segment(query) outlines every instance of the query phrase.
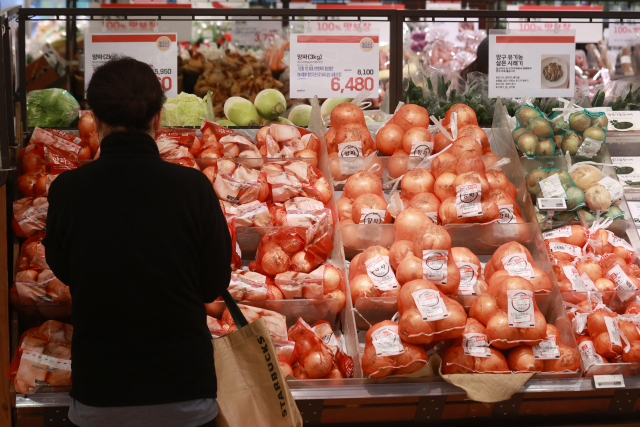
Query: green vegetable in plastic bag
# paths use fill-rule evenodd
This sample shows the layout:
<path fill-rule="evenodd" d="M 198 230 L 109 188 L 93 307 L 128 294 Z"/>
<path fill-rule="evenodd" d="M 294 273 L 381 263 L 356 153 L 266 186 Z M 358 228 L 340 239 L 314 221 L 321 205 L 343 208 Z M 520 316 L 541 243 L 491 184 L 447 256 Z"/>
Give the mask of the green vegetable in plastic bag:
<path fill-rule="evenodd" d="M 570 174 L 566 171 L 558 168 L 541 168 L 531 171 L 526 178 L 526 187 L 530 194 L 536 198 L 565 198 L 568 211 L 574 211 L 585 206 L 586 198 L 584 191 L 577 187 L 571 178 Z"/>
<path fill-rule="evenodd" d="M 77 124 L 79 116 L 80 107 L 78 102 L 67 90 L 55 88 L 51 89 L 36 90 L 28 93 L 26 98 L 27 106 L 27 119 L 29 127 L 69 127 Z"/>
<path fill-rule="evenodd" d="M 161 123 L 162 126 L 190 126 L 199 127 L 204 119 L 212 120 L 208 113 L 208 104 L 210 96 L 208 93 L 204 99 L 192 94 L 182 92 L 175 98 L 171 98 L 166 100 L 163 106 L 163 111 Z"/>

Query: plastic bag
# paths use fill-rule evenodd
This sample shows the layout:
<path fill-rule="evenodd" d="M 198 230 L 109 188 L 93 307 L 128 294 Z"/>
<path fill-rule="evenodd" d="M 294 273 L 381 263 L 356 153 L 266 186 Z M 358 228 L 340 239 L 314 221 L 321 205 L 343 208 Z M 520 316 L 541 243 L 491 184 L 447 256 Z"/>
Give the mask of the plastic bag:
<path fill-rule="evenodd" d="M 249 323 L 250 323 L 260 318 L 264 319 L 265 322 L 270 335 L 273 339 L 282 340 L 288 340 L 288 337 L 285 316 L 277 312 L 242 304 L 238 304 L 238 306 Z M 226 307 L 221 318 L 223 325 L 228 325 L 230 332 L 238 329 L 229 312 Z"/>
<path fill-rule="evenodd" d="M 231 266 L 232 270 L 236 270 L 242 268 L 242 256 L 241 249 L 237 242 L 236 231 L 236 224 L 234 216 L 229 216 L 225 214 L 225 217 L 231 238 L 232 247 L 234 248 L 234 252 L 232 256 Z"/>
<path fill-rule="evenodd" d="M 262 167 L 262 171 L 266 177 L 266 181 L 268 182 L 273 202 L 281 203 L 293 198 L 300 197 L 308 197 L 318 200 L 324 204 L 329 203 L 333 196 L 333 190 L 330 183 L 321 171 L 315 167 L 303 161 L 290 161 L 282 163 L 270 163 L 266 164 Z"/>
<path fill-rule="evenodd" d="M 29 127 L 69 127 L 74 125 L 78 122 L 80 107 L 78 102 L 67 90 L 56 88 L 51 89 L 45 89 L 28 92 L 26 97 L 27 107 L 27 119 Z"/>
<path fill-rule="evenodd" d="M 281 123 L 273 123 L 260 129 L 256 136 L 256 144 L 263 158 L 290 158 L 294 157 L 315 158 L 319 157 L 321 143 L 319 138 L 313 133 L 303 128 Z"/>
<path fill-rule="evenodd" d="M 537 198 L 565 198 L 568 211 L 574 211 L 586 205 L 586 197 L 584 192 L 576 186 L 568 172 L 559 168 L 540 168 L 532 171 L 526 176 L 526 183 L 527 189 L 532 196 L 535 205 Z M 548 209 L 556 211 L 555 209 Z"/>
<path fill-rule="evenodd" d="M 298 318 L 297 323 L 290 328 L 288 332 L 289 338 L 296 343 L 296 349 L 298 353 L 298 362 L 293 371 L 294 375 L 297 379 L 318 379 L 323 378 L 331 372 L 334 364 L 334 356 L 332 352 L 315 333 L 311 327 L 301 318 Z"/>
<path fill-rule="evenodd" d="M 265 201 L 269 194 L 269 188 L 264 175 L 260 171 L 246 167 L 242 164 L 231 161 L 225 161 L 225 163 L 218 162 L 218 173 L 213 185 L 216 193 L 219 199 L 235 205 L 243 205 L 257 200 L 261 202 Z"/>
<path fill-rule="evenodd" d="M 556 136 L 554 139 L 557 145 L 564 153 L 568 152 L 572 156 L 591 158 L 595 156 L 602 156 L 604 153 L 606 136 L 608 125 L 608 119 L 603 111 L 596 111 L 587 109 L 565 108 L 564 111 L 557 111 L 551 116 L 552 126 Z"/>
<path fill-rule="evenodd" d="M 19 344 L 8 371 L 8 375 L 13 382 L 18 393 L 27 394 L 34 392 L 39 388 L 45 386 L 69 386 L 71 382 L 71 346 L 73 331 L 73 326 L 52 320 L 49 320 L 39 327 L 31 329 L 22 334 Z"/>
<path fill-rule="evenodd" d="M 228 289 L 234 300 L 239 301 L 245 300 L 248 301 L 262 301 L 267 299 L 268 286 L 267 282 L 268 278 L 265 276 L 258 273 L 247 271 L 238 270 L 232 273 Z"/>
<path fill-rule="evenodd" d="M 267 227 L 281 224 L 274 224 L 274 219 L 266 203 L 262 203 L 257 200 L 243 205 L 234 205 L 225 201 L 221 201 L 224 207 L 225 214 L 234 217 L 236 222 L 236 225 L 242 227 Z"/>
<path fill-rule="evenodd" d="M 15 232 L 18 237 L 27 238 L 32 236 L 44 230 L 46 226 L 47 213 L 49 204 L 45 197 L 26 197 L 13 202 L 13 215 L 12 226 Z"/>

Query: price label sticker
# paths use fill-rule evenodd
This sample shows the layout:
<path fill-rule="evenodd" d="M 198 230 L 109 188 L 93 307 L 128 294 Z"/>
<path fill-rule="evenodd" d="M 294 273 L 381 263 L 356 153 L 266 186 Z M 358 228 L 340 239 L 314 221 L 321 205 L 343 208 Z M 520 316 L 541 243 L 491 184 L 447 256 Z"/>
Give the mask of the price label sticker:
<path fill-rule="evenodd" d="M 617 265 L 609 270 L 606 275 L 611 280 L 616 284 L 616 290 L 621 291 L 636 291 L 637 289 L 635 285 L 626 274 L 619 265 Z"/>
<path fill-rule="evenodd" d="M 535 273 L 532 266 L 528 261 L 526 254 L 522 253 L 517 253 L 505 257 L 502 259 L 502 263 L 505 269 L 509 274 L 511 276 L 517 276 L 522 277 L 528 280 L 532 280 L 535 279 Z"/>
<path fill-rule="evenodd" d="M 456 201 L 457 216 L 458 218 L 479 216 L 483 214 L 481 202 L 481 186 L 478 184 L 471 184 L 467 185 L 456 186 Z"/>
<path fill-rule="evenodd" d="M 538 209 L 542 211 L 546 211 L 567 210 L 566 200 L 562 198 L 557 198 L 538 198 L 537 203 Z"/>
<path fill-rule="evenodd" d="M 338 144 L 338 154 L 340 165 L 340 170 L 343 175 L 350 175 L 355 173 L 362 169 L 363 165 L 362 158 L 362 141 L 350 141 Z"/>
<path fill-rule="evenodd" d="M 465 262 L 457 262 L 456 265 L 458 266 L 460 273 L 460 283 L 458 289 L 458 295 L 475 295 L 476 293 L 474 287 L 477 283 L 478 278 L 479 270 L 478 266 L 474 264 Z"/>
<path fill-rule="evenodd" d="M 545 240 L 555 238 L 569 237 L 573 235 L 572 234 L 571 226 L 564 226 L 544 233 L 542 233 L 542 235 Z"/>
<path fill-rule="evenodd" d="M 509 327 L 526 328 L 535 328 L 533 294 L 531 291 L 519 290 L 507 290 L 508 306 L 508 323 Z"/>
<path fill-rule="evenodd" d="M 361 209 L 361 213 L 360 224 L 380 224 L 384 223 L 384 219 L 386 215 L 387 211 L 383 210 L 373 209 Z"/>
<path fill-rule="evenodd" d="M 592 341 L 590 340 L 584 340 L 578 345 L 578 349 L 580 354 L 583 366 L 585 372 L 587 372 L 591 366 L 604 363 L 603 359 L 596 351 Z"/>
<path fill-rule="evenodd" d="M 546 337 L 543 341 L 536 345 L 532 347 L 532 350 L 534 355 L 534 359 L 548 360 L 551 359 L 560 359 L 560 353 L 558 345 L 557 347 L 555 336 L 550 335 Z"/>
<path fill-rule="evenodd" d="M 539 182 L 539 186 L 543 194 L 544 198 L 561 198 L 566 199 L 566 194 L 563 187 L 559 177 L 557 174 L 554 174 L 540 181 Z"/>
<path fill-rule="evenodd" d="M 592 139 L 593 138 L 586 137 L 578 149 L 576 156 L 591 158 L 600 152 L 600 150 L 604 141 L 600 141 Z"/>
<path fill-rule="evenodd" d="M 444 302 L 440 295 L 440 292 L 432 289 L 423 289 L 414 292 L 411 294 L 424 321 L 431 321 L 440 320 L 448 317 L 448 311 Z"/>
<path fill-rule="evenodd" d="M 395 326 L 385 326 L 375 331 L 372 335 L 372 342 L 376 351 L 376 356 L 391 356 L 401 354 L 405 351 L 398 333 L 398 325 Z"/>
<path fill-rule="evenodd" d="M 582 256 L 582 249 L 579 247 L 565 243 L 555 242 L 551 242 L 547 245 L 549 245 L 549 249 L 552 254 L 557 252 L 561 252 L 566 253 L 574 257 Z"/>
<path fill-rule="evenodd" d="M 418 157 L 423 158 L 430 155 L 433 150 L 434 145 L 434 141 L 425 141 L 413 140 L 412 143 L 410 156 L 414 156 Z"/>
<path fill-rule="evenodd" d="M 370 33 L 366 34 L 327 34 L 313 32 L 304 34 L 292 34 L 290 42 L 290 95 L 292 99 L 307 98 L 313 98 L 316 94 L 319 98 L 356 97 L 361 91 L 369 91 L 377 93 L 379 84 L 379 35 Z"/>
<path fill-rule="evenodd" d="M 390 265 L 388 256 L 377 256 L 372 258 L 371 258 L 365 262 L 367 273 L 373 282 L 376 288 L 381 291 L 386 291 L 398 289 L 399 285 L 392 269 Z"/>
<path fill-rule="evenodd" d="M 275 41 L 276 35 L 282 32 L 282 24 L 280 21 L 261 20 L 257 21 L 232 21 L 232 43 L 238 46 L 259 46 L 263 44 Z"/>
<path fill-rule="evenodd" d="M 151 66 L 168 98 L 177 98 L 178 68 L 177 59 L 178 55 L 177 40 L 177 33 L 161 33 L 93 34 L 86 34 L 84 41 L 85 57 L 85 82 L 87 86 L 96 68 L 117 57 L 125 56 L 134 58 Z"/>
<path fill-rule="evenodd" d="M 430 281 L 435 284 L 440 285 L 445 285 L 447 282 L 447 272 L 448 252 L 445 250 L 423 250 L 423 279 Z"/>
<path fill-rule="evenodd" d="M 622 198 L 624 194 L 624 190 L 621 183 L 617 180 L 612 179 L 611 177 L 606 176 L 597 183 L 603 185 L 609 192 L 611 196 L 611 201 L 613 202 L 617 200 Z"/>
<path fill-rule="evenodd" d="M 594 384 L 595 388 L 624 388 L 625 386 L 623 375 L 619 374 L 614 375 L 593 375 Z"/>
<path fill-rule="evenodd" d="M 512 223 L 517 223 L 517 221 L 513 206 L 514 205 L 508 204 L 510 205 L 502 205 L 498 206 L 500 214 L 500 219 L 495 222 L 503 224 Z"/>
<path fill-rule="evenodd" d="M 463 335 L 463 341 L 462 346 L 464 350 L 464 354 L 469 356 L 478 357 L 483 357 L 487 358 L 491 357 L 491 351 L 489 347 L 487 336 L 485 334 L 475 333 L 469 333 Z"/>

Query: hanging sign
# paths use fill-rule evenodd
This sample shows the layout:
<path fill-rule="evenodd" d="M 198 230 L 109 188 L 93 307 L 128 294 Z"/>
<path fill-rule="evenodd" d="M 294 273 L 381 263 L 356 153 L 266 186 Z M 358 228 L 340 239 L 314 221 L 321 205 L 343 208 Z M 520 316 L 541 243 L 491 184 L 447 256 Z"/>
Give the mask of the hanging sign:
<path fill-rule="evenodd" d="M 152 67 L 168 98 L 177 98 L 177 79 L 178 75 L 177 62 L 177 33 L 152 33 L 140 34 L 136 33 L 118 34 L 102 34 L 87 34 L 85 38 L 85 84 L 88 84 L 95 69 L 112 59 L 124 56 L 130 57 L 146 63 Z"/>
<path fill-rule="evenodd" d="M 499 96 L 504 98 L 541 97 L 574 97 L 575 31 L 557 32 L 536 32 L 535 35 L 528 31 L 504 30 L 492 30 L 489 35 L 489 97 L 494 98 Z"/>
<path fill-rule="evenodd" d="M 232 21 L 232 43 L 239 46 L 259 46 L 266 43 L 274 41 L 276 35 L 282 32 L 282 22 L 274 20 L 262 20 L 258 21 Z"/>
<path fill-rule="evenodd" d="M 635 46 L 638 42 L 640 38 L 640 23 L 636 22 L 632 23 L 622 23 L 624 24 L 612 23 L 609 24 L 608 42 L 608 47 L 626 47 Z"/>
<path fill-rule="evenodd" d="M 292 34 L 290 44 L 290 98 L 312 98 L 316 95 L 320 98 L 353 98 L 363 91 L 370 91 L 377 94 L 379 82 L 379 36 L 375 34 L 341 35 L 332 35 L 312 33 L 305 34 Z"/>

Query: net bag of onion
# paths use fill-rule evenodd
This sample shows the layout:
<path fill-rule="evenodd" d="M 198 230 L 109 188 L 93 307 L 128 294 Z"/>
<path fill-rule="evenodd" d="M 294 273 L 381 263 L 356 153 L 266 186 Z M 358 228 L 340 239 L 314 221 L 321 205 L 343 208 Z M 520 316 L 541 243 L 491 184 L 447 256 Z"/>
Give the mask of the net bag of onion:
<path fill-rule="evenodd" d="M 408 343 L 400 338 L 398 324 L 388 319 L 372 326 L 367 332 L 365 342 L 365 347 L 362 359 L 363 374 L 370 378 L 382 378 L 390 376 L 411 375 L 416 373 L 424 368 L 429 359 L 425 349 L 418 345 Z M 421 372 L 418 376 L 429 376 L 431 372 Z"/>
<path fill-rule="evenodd" d="M 22 334 L 19 344 L 8 371 L 8 375 L 14 384 L 18 393 L 27 394 L 35 392 L 40 388 L 46 386 L 69 386 L 71 381 L 71 346 L 73 331 L 73 326 L 52 320 L 49 320 L 39 327 L 31 329 Z"/>
<path fill-rule="evenodd" d="M 225 335 L 229 332 L 229 325 L 224 324 L 219 320 L 211 316 L 207 316 L 207 325 L 210 332 L 213 338 L 218 338 Z"/>
<path fill-rule="evenodd" d="M 13 212 L 12 227 L 17 237 L 28 238 L 45 229 L 48 209 L 48 202 L 46 197 L 28 197 L 17 200 L 13 202 Z"/>
<path fill-rule="evenodd" d="M 71 304 L 71 297 L 69 288 L 54 276 L 46 261 L 44 247 L 42 243 L 45 233 L 38 233 L 25 241 L 22 246 L 14 284 L 10 291 L 14 308 L 20 310 L 22 306 L 46 305 L 55 304 Z"/>
<path fill-rule="evenodd" d="M 318 223 L 321 219 L 322 215 L 326 213 L 328 221 L 332 227 L 335 223 L 337 218 L 337 214 L 333 208 L 324 204 L 318 200 L 308 197 L 295 197 L 282 203 L 273 203 L 269 209 L 274 220 L 274 226 L 293 226 L 308 227 Z"/>
<path fill-rule="evenodd" d="M 283 295 L 275 284 L 273 280 L 261 274 L 249 271 L 239 270 L 232 272 L 228 290 L 232 296 L 236 301 L 254 301 L 277 300 L 283 299 Z"/>
<path fill-rule="evenodd" d="M 235 205 L 225 201 L 220 201 L 226 216 L 234 218 L 237 226 L 242 227 L 267 227 L 279 224 L 274 224 L 274 218 L 266 203 L 255 200 L 255 201 L 242 205 Z"/>
<path fill-rule="evenodd" d="M 585 192 L 575 185 L 570 175 L 567 171 L 557 168 L 541 168 L 530 171 L 526 178 L 526 186 L 528 190 L 535 202 L 537 198 L 559 198 L 566 199 L 567 211 L 574 211 L 584 206 L 586 202 L 586 197 Z"/>
<path fill-rule="evenodd" d="M 516 110 L 516 118 L 519 124 L 512 133 L 513 139 L 518 150 L 527 157 L 532 158 L 540 156 L 554 156 L 556 147 L 559 146 L 554 138 L 554 131 L 551 123 L 547 117 L 540 111 L 534 107 L 529 105 L 525 105 Z"/>
<path fill-rule="evenodd" d="M 320 170 L 313 166 L 303 161 L 288 161 L 283 163 L 267 163 L 262 168 L 262 172 L 266 177 L 273 202 L 282 203 L 290 199 L 298 197 L 306 197 L 315 199 L 325 204 L 329 203 L 333 196 L 333 191 L 329 182 Z"/>
<path fill-rule="evenodd" d="M 200 150 L 193 157 L 204 159 L 229 158 L 237 158 L 254 159 L 245 162 L 249 167 L 258 168 L 262 165 L 262 156 L 254 143 L 247 137 L 233 130 L 228 129 L 214 122 L 204 119 L 201 124 L 202 144 Z"/>
<path fill-rule="evenodd" d="M 325 379 L 353 378 L 353 368 L 354 370 L 353 358 L 349 356 L 346 350 L 346 345 L 344 337 L 341 331 L 333 331 L 328 321 L 320 320 L 314 324 L 311 328 L 314 332 L 332 352 L 334 356 L 334 366 L 330 372 L 325 377 Z"/>
<path fill-rule="evenodd" d="M 547 293 L 551 292 L 551 281 L 548 275 L 536 265 L 528 249 L 519 243 L 515 242 L 509 242 L 500 246 L 494 253 L 490 261 L 486 264 L 484 272 L 485 280 L 490 286 L 499 282 L 508 277 L 520 277 L 525 278 L 534 287 L 535 293 Z"/>
<path fill-rule="evenodd" d="M 298 356 L 298 360 L 293 369 L 293 376 L 298 379 L 342 378 L 342 374 L 339 369 L 334 360 L 334 353 L 302 318 L 298 318 L 297 322 L 288 330 L 289 338 L 295 342 L 295 346 Z M 331 372 L 335 369 L 338 372 Z"/>
<path fill-rule="evenodd" d="M 333 248 L 332 242 L 326 217 L 316 225 L 307 228 L 299 227 L 288 227 L 273 231 L 267 234 L 261 239 L 256 256 L 256 260 L 249 263 L 249 269 L 273 278 L 279 273 L 283 273 L 290 270 L 309 273 L 318 266 L 326 261 Z"/>
<path fill-rule="evenodd" d="M 243 205 L 257 200 L 263 202 L 268 198 L 270 191 L 265 176 L 258 170 L 250 168 L 242 164 L 228 160 L 222 160 L 217 163 L 218 171 L 213 185 L 216 193 L 219 199 L 235 205 Z"/>
<path fill-rule="evenodd" d="M 344 309 L 346 303 L 345 282 L 342 272 L 331 264 L 327 263 L 308 273 L 296 271 L 287 271 L 276 275 L 275 279 L 275 283 L 281 292 L 284 299 L 294 299 L 298 298 L 313 299 L 336 299 L 338 302 L 338 314 Z M 301 254 L 299 257 L 294 256 L 290 267 L 300 270 L 308 270 L 311 264 L 306 256 Z"/>
<path fill-rule="evenodd" d="M 312 165 L 317 166 L 321 143 L 319 138 L 313 133 L 303 128 L 286 124 L 278 123 L 271 123 L 270 125 L 262 127 L 256 134 L 256 144 L 263 158 L 306 158 Z"/>
<path fill-rule="evenodd" d="M 279 364 L 285 377 L 285 378 L 290 376 L 293 377 L 293 370 L 292 366 L 294 365 L 298 358 L 298 354 L 295 350 L 295 342 L 290 340 L 284 341 L 277 340 L 273 339 L 272 341 L 274 346 L 274 349 L 277 355 Z"/>
<path fill-rule="evenodd" d="M 604 155 L 606 134 L 608 126 L 608 120 L 604 112 L 600 111 L 591 111 L 587 109 L 566 109 L 563 111 L 557 111 L 551 117 L 552 128 L 555 134 L 554 139 L 558 148 L 561 148 L 563 153 L 568 153 L 572 156 L 591 158 Z"/>
<path fill-rule="evenodd" d="M 246 319 L 248 323 L 250 323 L 260 318 L 264 319 L 265 322 L 270 335 L 273 339 L 282 340 L 288 340 L 286 321 L 286 317 L 283 315 L 274 311 L 264 309 L 257 307 L 250 306 L 242 304 L 238 304 L 239 307 Z M 226 307 L 221 317 L 222 325 L 228 327 L 228 331 L 230 332 L 238 329 L 228 309 Z"/>

